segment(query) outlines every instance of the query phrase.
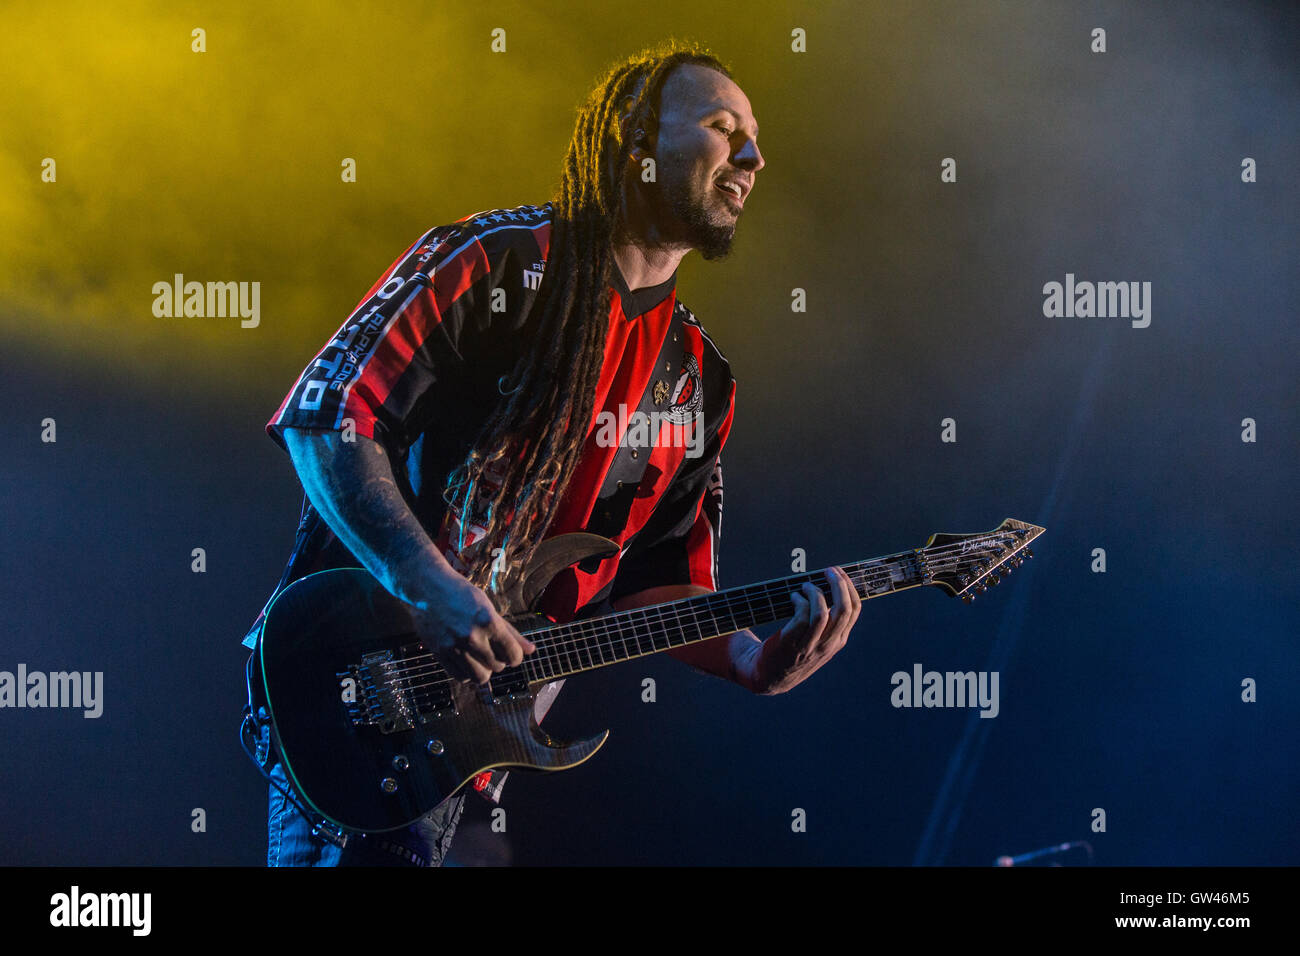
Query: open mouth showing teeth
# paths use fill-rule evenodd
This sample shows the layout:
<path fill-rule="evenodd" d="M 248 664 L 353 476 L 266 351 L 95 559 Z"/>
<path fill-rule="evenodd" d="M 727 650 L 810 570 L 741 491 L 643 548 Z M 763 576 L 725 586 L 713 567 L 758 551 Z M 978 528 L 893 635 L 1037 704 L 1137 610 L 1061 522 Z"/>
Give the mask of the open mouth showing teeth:
<path fill-rule="evenodd" d="M 743 202 L 743 192 L 740 186 L 734 183 L 728 182 L 719 182 L 714 185 L 721 191 L 732 197 L 738 202 Z"/>

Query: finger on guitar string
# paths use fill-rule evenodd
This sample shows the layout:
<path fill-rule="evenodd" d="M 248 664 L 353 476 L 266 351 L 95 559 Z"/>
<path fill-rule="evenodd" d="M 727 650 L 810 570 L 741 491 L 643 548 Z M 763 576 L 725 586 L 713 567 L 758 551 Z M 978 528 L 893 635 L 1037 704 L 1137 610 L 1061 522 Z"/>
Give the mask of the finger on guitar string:
<path fill-rule="evenodd" d="M 839 573 L 843 580 L 846 588 L 846 595 L 848 599 L 849 607 L 853 611 L 855 620 L 858 613 L 860 612 L 862 604 L 862 599 L 853 583 L 849 574 L 841 567 L 836 566 L 834 570 Z"/>
<path fill-rule="evenodd" d="M 484 684 L 496 673 L 521 663 L 524 656 L 535 651 L 535 645 L 523 638 L 499 613 L 488 594 L 463 579 L 450 579 L 416 611 L 417 628 L 449 674 L 456 680 Z"/>
<path fill-rule="evenodd" d="M 831 587 L 832 603 L 830 609 L 833 628 L 853 613 L 856 593 L 843 570 L 838 567 L 827 568 L 826 575 Z"/>
<path fill-rule="evenodd" d="M 502 663 L 502 668 L 519 666 L 523 661 L 525 656 L 536 650 L 535 646 L 525 638 L 505 619 L 498 616 L 488 625 L 487 632 L 488 643 L 494 654 L 495 660 Z"/>
<path fill-rule="evenodd" d="M 825 597 L 817 586 L 811 582 L 806 582 L 802 589 L 808 597 L 810 608 L 808 646 L 815 646 L 821 643 L 832 616 Z"/>
<path fill-rule="evenodd" d="M 475 617 L 473 629 L 467 639 L 459 643 L 458 650 L 463 654 L 466 662 L 473 670 L 477 683 L 485 683 L 493 674 L 521 664 L 525 655 L 536 648 L 519 635 L 511 625 L 498 615 L 482 608 Z"/>
<path fill-rule="evenodd" d="M 860 613 L 861 601 L 847 574 L 840 568 L 836 567 L 828 570 L 828 577 L 832 577 L 833 603 L 831 610 L 831 622 L 827 629 L 826 643 L 837 651 L 845 645 L 852 627 Z"/>
<path fill-rule="evenodd" d="M 807 597 L 799 591 L 789 593 L 794 609 L 790 619 L 782 629 L 782 634 L 797 629 L 806 632 L 811 626 L 811 604 Z"/>

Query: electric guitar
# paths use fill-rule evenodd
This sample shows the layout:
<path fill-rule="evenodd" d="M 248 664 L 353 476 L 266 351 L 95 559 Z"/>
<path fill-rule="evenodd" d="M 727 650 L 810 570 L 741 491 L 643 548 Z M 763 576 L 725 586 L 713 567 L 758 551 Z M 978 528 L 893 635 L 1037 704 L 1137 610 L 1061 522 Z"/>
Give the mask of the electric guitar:
<path fill-rule="evenodd" d="M 571 675 L 790 617 L 794 613 L 790 594 L 809 581 L 830 597 L 824 572 L 813 572 L 557 625 L 532 611 L 546 586 L 562 569 L 591 556 L 605 557 L 619 552 L 618 544 L 587 532 L 556 536 L 537 546 L 526 569 L 498 601 L 502 615 L 538 648 L 521 665 L 498 672 L 483 686 L 452 679 L 417 636 L 407 607 L 362 568 L 327 570 L 301 578 L 278 595 L 267 610 L 255 655 L 273 734 L 290 783 L 312 808 L 336 826 L 365 833 L 404 827 L 439 805 L 479 772 L 500 767 L 563 771 L 585 761 L 604 744 L 609 731 L 576 742 L 554 739 L 534 720 L 534 696 L 545 684 Z M 1032 554 L 1027 546 L 1046 529 L 1009 518 L 990 533 L 935 535 L 921 548 L 841 566 L 862 598 L 869 599 L 929 584 L 968 602 Z"/>

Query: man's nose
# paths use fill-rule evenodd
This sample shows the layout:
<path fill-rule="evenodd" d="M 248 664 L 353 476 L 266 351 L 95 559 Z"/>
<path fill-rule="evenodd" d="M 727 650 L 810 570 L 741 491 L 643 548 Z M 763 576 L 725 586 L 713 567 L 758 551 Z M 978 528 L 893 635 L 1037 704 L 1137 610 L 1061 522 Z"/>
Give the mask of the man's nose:
<path fill-rule="evenodd" d="M 756 173 L 766 165 L 755 140 L 747 138 L 741 149 L 736 152 L 732 161 L 737 166 Z"/>

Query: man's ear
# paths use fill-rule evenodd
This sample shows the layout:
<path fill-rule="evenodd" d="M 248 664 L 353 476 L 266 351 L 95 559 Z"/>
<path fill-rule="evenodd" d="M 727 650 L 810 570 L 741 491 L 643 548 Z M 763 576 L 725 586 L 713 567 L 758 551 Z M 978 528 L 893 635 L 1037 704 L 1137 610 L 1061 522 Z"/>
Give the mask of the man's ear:
<path fill-rule="evenodd" d="M 629 95 L 624 97 L 620 104 L 619 124 L 621 140 L 625 142 L 630 142 L 632 147 L 630 154 L 636 158 L 644 158 L 652 148 L 650 139 L 644 128 L 632 128 L 632 109 L 635 104 L 635 98 Z"/>
<path fill-rule="evenodd" d="M 632 120 L 631 113 L 634 100 L 632 96 L 626 96 L 620 104 L 620 110 L 618 120 L 621 142 L 627 142 L 634 136 L 635 132 L 631 126 Z M 637 145 L 633 140 L 633 146 Z"/>
<path fill-rule="evenodd" d="M 639 160 L 648 156 L 651 146 L 648 137 L 643 129 L 635 129 L 632 134 L 632 148 L 629 154 L 631 157 Z"/>

